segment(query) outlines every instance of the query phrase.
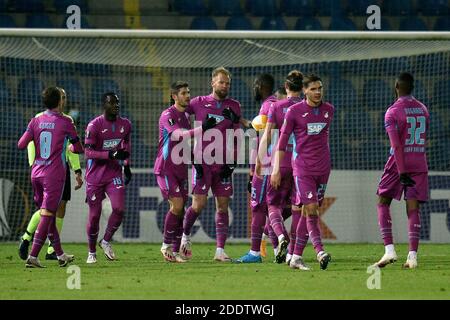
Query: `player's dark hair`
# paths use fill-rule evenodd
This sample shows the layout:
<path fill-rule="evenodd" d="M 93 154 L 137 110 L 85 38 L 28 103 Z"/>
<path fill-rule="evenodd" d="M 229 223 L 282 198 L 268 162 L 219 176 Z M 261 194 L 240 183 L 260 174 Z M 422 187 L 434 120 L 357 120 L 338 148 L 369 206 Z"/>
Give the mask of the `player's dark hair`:
<path fill-rule="evenodd" d="M 275 83 L 274 77 L 271 74 L 267 73 L 262 73 L 257 76 L 257 82 L 259 82 L 260 86 L 266 88 L 271 92 L 273 92 Z"/>
<path fill-rule="evenodd" d="M 184 81 L 177 81 L 171 84 L 170 93 L 170 98 L 171 104 L 174 104 L 175 102 L 172 97 L 172 95 L 177 95 L 179 92 L 181 88 L 186 88 L 189 86 L 188 82 Z"/>
<path fill-rule="evenodd" d="M 303 75 L 300 71 L 296 70 L 292 70 L 294 71 L 289 72 L 288 76 L 286 77 L 285 84 L 287 84 L 289 90 L 292 91 L 296 92 L 301 91 L 301 90 L 303 86 Z"/>
<path fill-rule="evenodd" d="M 53 109 L 57 107 L 61 99 L 61 92 L 59 88 L 57 87 L 47 87 L 42 93 L 42 99 L 44 106 L 48 109 Z"/>
<path fill-rule="evenodd" d="M 277 92 L 278 92 L 283 95 L 287 95 L 286 89 L 284 85 L 282 85 L 278 87 Z"/>
<path fill-rule="evenodd" d="M 397 80 L 398 89 L 403 93 L 406 94 L 411 94 L 414 88 L 414 79 L 411 73 L 405 72 L 403 72 L 398 75 Z"/>
<path fill-rule="evenodd" d="M 308 87 L 310 83 L 320 81 L 322 81 L 322 79 L 318 76 L 314 74 L 307 75 L 309 76 L 304 77 L 303 81 L 303 85 L 306 89 Z"/>
<path fill-rule="evenodd" d="M 112 92 L 107 92 L 102 95 L 101 101 L 102 105 L 105 105 L 108 101 L 108 97 L 114 96 L 115 97 L 119 100 L 119 99 L 116 93 L 115 93 L 111 91 Z"/>

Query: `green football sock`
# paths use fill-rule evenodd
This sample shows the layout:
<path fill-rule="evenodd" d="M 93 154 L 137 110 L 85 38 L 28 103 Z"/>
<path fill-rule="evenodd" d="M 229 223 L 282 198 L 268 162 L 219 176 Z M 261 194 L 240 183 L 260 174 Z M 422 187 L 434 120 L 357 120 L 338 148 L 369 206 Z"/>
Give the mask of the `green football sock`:
<path fill-rule="evenodd" d="M 26 231 L 22 237 L 23 240 L 26 240 L 31 241 L 33 235 L 36 230 L 40 220 L 40 209 L 33 214 L 33 215 L 27 227 Z"/>
<path fill-rule="evenodd" d="M 61 232 L 63 225 L 64 218 L 60 218 L 56 217 L 56 227 L 58 231 L 59 234 L 61 234 Z M 49 244 L 47 252 L 48 254 L 52 254 L 54 251 L 53 246 L 52 248 L 51 244 L 49 240 Z"/>

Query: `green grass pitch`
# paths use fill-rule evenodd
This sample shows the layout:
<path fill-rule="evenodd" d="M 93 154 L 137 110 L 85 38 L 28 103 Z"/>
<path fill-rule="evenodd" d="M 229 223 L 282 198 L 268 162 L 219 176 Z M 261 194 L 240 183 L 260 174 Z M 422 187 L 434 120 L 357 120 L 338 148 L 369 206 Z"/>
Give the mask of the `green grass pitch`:
<path fill-rule="evenodd" d="M 113 244 L 118 260 L 111 262 L 106 260 L 101 251 L 98 252 L 98 263 L 94 265 L 86 265 L 87 248 L 86 244 L 64 244 L 66 252 L 77 255 L 73 265 L 79 266 L 81 277 L 81 289 L 67 289 L 67 283 L 70 276 L 67 269 L 58 267 L 56 261 L 44 261 L 44 249 L 41 253 L 41 262 L 48 268 L 44 269 L 26 269 L 17 254 L 17 244 L 3 243 L 0 247 L 0 299 L 180 299 L 243 299 L 247 300 L 282 299 L 450 299 L 450 258 L 448 245 L 422 244 L 419 250 L 419 268 L 414 270 L 402 270 L 401 266 L 407 255 L 407 245 L 397 245 L 396 249 L 399 256 L 399 261 L 381 270 L 380 289 L 367 289 L 367 280 L 372 274 L 367 273 L 367 267 L 379 259 L 384 250 L 382 245 L 366 244 L 328 244 L 325 249 L 332 254 L 332 261 L 326 271 L 320 270 L 310 245 L 306 248 L 304 257 L 306 262 L 314 269 L 310 272 L 292 270 L 284 264 L 280 265 L 273 263 L 273 252 L 260 264 L 243 264 L 221 263 L 212 261 L 215 248 L 214 244 L 193 244 L 193 260 L 184 264 L 164 262 L 159 251 L 160 244 Z M 228 244 L 225 251 L 235 259 L 249 250 L 249 244 Z"/>

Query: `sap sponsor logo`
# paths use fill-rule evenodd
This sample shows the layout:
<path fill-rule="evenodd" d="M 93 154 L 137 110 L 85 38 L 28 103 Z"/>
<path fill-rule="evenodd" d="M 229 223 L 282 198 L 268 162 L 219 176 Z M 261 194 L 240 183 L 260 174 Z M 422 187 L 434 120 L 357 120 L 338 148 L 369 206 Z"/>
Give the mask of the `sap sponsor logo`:
<path fill-rule="evenodd" d="M 325 123 L 308 123 L 307 125 L 308 131 L 308 135 L 316 135 L 320 134 L 321 131 L 325 128 L 327 124 Z"/>
<path fill-rule="evenodd" d="M 111 150 L 117 147 L 119 144 L 121 140 L 122 139 L 110 139 L 108 140 L 104 140 L 103 145 L 103 150 Z"/>

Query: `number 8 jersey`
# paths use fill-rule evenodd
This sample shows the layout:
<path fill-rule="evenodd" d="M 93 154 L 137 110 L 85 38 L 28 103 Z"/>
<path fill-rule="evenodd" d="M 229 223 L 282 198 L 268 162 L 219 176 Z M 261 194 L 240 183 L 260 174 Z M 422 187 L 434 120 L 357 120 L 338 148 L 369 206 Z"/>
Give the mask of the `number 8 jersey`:
<path fill-rule="evenodd" d="M 424 173 L 428 172 L 426 153 L 427 135 L 429 127 L 429 113 L 426 106 L 412 96 L 402 96 L 391 106 L 388 109 L 385 115 L 385 128 L 387 133 L 397 133 L 404 155 L 405 172 L 410 173 Z M 394 155 L 393 149 L 391 148 L 390 156 L 386 164 L 385 169 L 393 169 L 397 170 Z"/>
<path fill-rule="evenodd" d="M 73 140 L 77 138 L 77 133 L 74 125 L 71 119 L 60 113 L 47 110 L 40 115 L 32 119 L 28 125 L 27 130 L 32 136 L 36 150 L 34 162 L 32 168 L 32 178 L 45 177 L 51 177 L 56 180 L 64 180 L 66 176 L 66 150 L 69 140 Z"/>

